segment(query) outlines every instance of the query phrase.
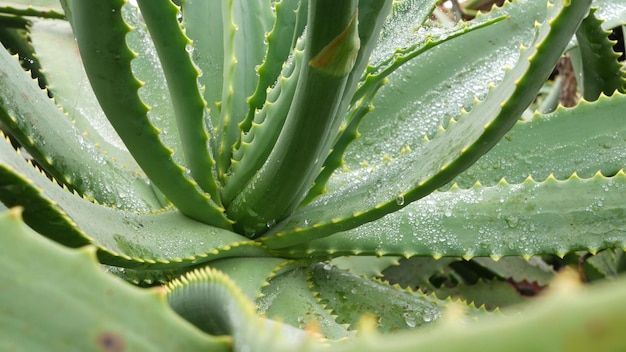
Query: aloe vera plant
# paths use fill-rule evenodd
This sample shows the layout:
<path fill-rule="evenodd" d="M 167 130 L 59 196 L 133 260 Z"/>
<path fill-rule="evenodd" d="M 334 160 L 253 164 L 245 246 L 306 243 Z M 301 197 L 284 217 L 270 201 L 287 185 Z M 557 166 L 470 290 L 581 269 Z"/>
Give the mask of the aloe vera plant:
<path fill-rule="evenodd" d="M 0 143 L 0 348 L 4 350 L 361 350 L 495 350 L 624 348 L 620 327 L 624 323 L 626 283 L 618 277 L 626 244 L 626 141 L 624 72 L 608 32 L 626 24 L 625 1 L 517 0 L 483 13 L 470 11 L 482 1 L 464 3 L 473 20 L 457 22 L 433 0 L 226 0 L 222 1 L 116 0 L 1 0 L 0 15 L 0 124 L 8 142 Z M 524 282 L 537 291 L 553 280 L 555 265 L 581 253 L 598 254 L 579 264 L 588 277 L 612 281 L 587 288 L 559 276 L 544 298 L 517 309 Z M 565 51 L 571 58 L 577 80 L 572 91 L 583 99 L 573 108 L 558 107 L 558 96 L 566 91 L 565 74 L 554 78 L 554 67 Z"/>

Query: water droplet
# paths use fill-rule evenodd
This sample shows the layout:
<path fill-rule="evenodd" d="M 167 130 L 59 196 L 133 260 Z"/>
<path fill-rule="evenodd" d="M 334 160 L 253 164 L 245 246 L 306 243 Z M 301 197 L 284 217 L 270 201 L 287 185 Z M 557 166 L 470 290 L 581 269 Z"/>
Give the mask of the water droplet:
<path fill-rule="evenodd" d="M 508 227 L 511 228 L 516 228 L 519 224 L 519 218 L 518 218 L 514 216 L 506 216 L 505 219 L 505 221 Z"/>
<path fill-rule="evenodd" d="M 404 320 L 408 327 L 413 328 L 417 325 L 417 323 L 415 317 L 414 318 L 413 314 L 406 312 L 408 313 L 403 313 Z"/>
<path fill-rule="evenodd" d="M 304 222 L 304 224 L 308 226 L 309 224 L 310 226 L 311 220 L 309 219 L 305 219 Z"/>
<path fill-rule="evenodd" d="M 397 205 L 401 205 L 400 206 L 404 205 L 405 201 L 404 196 L 400 195 L 398 196 L 397 196 L 395 200 Z"/>
<path fill-rule="evenodd" d="M 185 49 L 188 53 L 192 53 L 194 50 L 194 49 L 193 45 L 189 44 L 188 43 L 185 47 Z"/>
<path fill-rule="evenodd" d="M 276 220 L 274 219 L 271 220 L 266 223 L 266 226 L 268 229 L 272 227 L 276 224 Z"/>
<path fill-rule="evenodd" d="M 431 315 L 427 314 L 426 313 L 423 317 L 423 321 L 429 323 L 427 322 L 431 322 L 433 319 L 433 317 Z"/>
<path fill-rule="evenodd" d="M 329 264 L 327 263 L 323 265 L 323 269 L 327 271 L 330 271 L 332 268 L 333 267 Z"/>

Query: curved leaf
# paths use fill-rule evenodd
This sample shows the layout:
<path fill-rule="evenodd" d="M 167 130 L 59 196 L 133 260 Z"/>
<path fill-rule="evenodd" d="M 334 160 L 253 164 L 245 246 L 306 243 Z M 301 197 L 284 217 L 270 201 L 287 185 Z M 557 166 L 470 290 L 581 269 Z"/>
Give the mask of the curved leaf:
<path fill-rule="evenodd" d="M 256 67 L 262 63 L 267 49 L 266 34 L 271 28 L 275 17 L 268 0 L 229 0 L 223 3 L 222 10 L 224 42 L 224 79 L 222 89 L 222 98 L 219 106 L 220 110 L 220 123 L 218 129 L 219 156 L 217 160 L 219 177 L 223 177 L 230 167 L 233 148 L 238 142 L 241 135 L 239 124 L 247 118 L 249 109 L 248 98 L 254 94 L 259 79 Z"/>
<path fill-rule="evenodd" d="M 212 158 L 208 132 L 213 130 L 208 114 L 207 104 L 202 97 L 198 87 L 198 77 L 200 73 L 193 63 L 188 51 L 193 48 L 190 40 L 183 32 L 178 22 L 177 15 L 179 8 L 169 1 L 146 1 L 138 0 L 142 17 L 147 25 L 163 68 L 173 105 L 183 150 L 187 164 L 193 177 L 204 191 L 210 194 L 212 199 L 219 205 L 221 205 L 213 168 L 215 162 Z"/>
<path fill-rule="evenodd" d="M 131 153 L 154 184 L 186 215 L 210 224 L 227 229 L 231 227 L 230 221 L 224 215 L 222 209 L 185 174 L 185 169 L 172 160 L 172 151 L 159 141 L 159 132 L 146 117 L 149 109 L 140 99 L 138 91 L 142 84 L 134 75 L 130 64 L 136 55 L 126 45 L 125 37 L 131 30 L 124 20 L 122 14 L 123 0 L 112 0 L 89 4 L 79 1 L 71 1 L 72 23 L 82 58 L 92 86 L 109 120 L 125 143 Z M 109 28 L 102 32 L 100 28 Z"/>
<path fill-rule="evenodd" d="M 141 175 L 129 165 L 129 170 L 115 160 L 115 154 L 109 155 L 84 136 L 36 84 L 22 69 L 15 59 L 11 57 L 4 48 L 0 48 L 0 119 L 5 127 L 39 162 L 49 173 L 69 187 L 100 201 L 123 208 L 144 210 L 161 208 L 152 190 Z"/>
<path fill-rule="evenodd" d="M 601 26 L 601 21 L 596 18 L 594 8 L 583 21 L 576 33 L 576 37 L 581 55 L 582 59 L 582 73 L 583 95 L 586 100 L 592 101 L 597 99 L 601 93 L 607 95 L 611 95 L 616 91 L 625 93 L 626 77 L 626 72 L 623 71 L 621 65 L 617 60 L 620 55 L 613 51 L 614 42 L 610 41 L 608 37 L 610 33 L 603 30 Z"/>
<path fill-rule="evenodd" d="M 227 207 L 228 215 L 237 220 L 237 229 L 250 236 L 258 236 L 294 209 L 302 199 L 319 171 L 332 143 L 332 137 L 342 121 L 335 117 L 350 72 L 353 67 L 359 48 L 356 17 L 357 1 L 334 2 L 334 0 L 310 3 L 304 60 L 307 64 L 302 66 L 298 82 L 285 124 L 275 145 L 264 164 L 248 183 Z M 270 202 L 273 206 L 267 207 Z"/>
<path fill-rule="evenodd" d="M 21 205 L 25 207 L 24 217 L 29 225 L 42 234 L 69 246 L 80 246 L 86 244 L 95 244 L 99 249 L 99 258 L 104 263 L 132 268 L 176 268 L 204 262 L 222 257 L 237 256 L 263 257 L 270 254 L 259 244 L 232 232 L 195 221 L 174 210 L 165 210 L 159 213 L 139 214 L 128 211 L 114 209 L 93 203 L 56 185 L 30 165 L 19 155 L 13 151 L 9 143 L 0 141 L 0 201 L 9 206 Z"/>
<path fill-rule="evenodd" d="M 217 270 L 207 268 L 191 272 L 168 285 L 168 301 L 174 310 L 198 327 L 207 332 L 214 335 L 231 335 L 233 339 L 233 345 L 234 351 L 288 351 L 301 350 L 313 341 L 312 336 L 301 330 L 296 329 L 288 325 L 261 318 L 256 315 L 254 305 L 228 277 Z"/>
<path fill-rule="evenodd" d="M 561 350 L 584 350 L 593 349 L 618 351 L 624 348 L 623 330 L 619 328 L 624 322 L 626 307 L 623 303 L 626 292 L 626 284 L 624 280 L 591 287 L 580 287 L 574 278 L 570 276 L 561 278 L 560 287 L 543 299 L 528 305 L 524 315 L 518 315 L 486 317 L 476 324 L 468 324 L 463 316 L 452 314 L 435 329 L 419 334 L 407 331 L 396 334 L 393 338 L 383 335 L 371 335 L 358 340 L 352 344 L 328 349 L 333 352 L 348 351 L 372 351 L 389 350 L 403 352 L 441 350 L 458 352 L 467 351 L 496 351 Z"/>
<path fill-rule="evenodd" d="M 329 312 L 311 290 L 311 284 L 307 272 L 304 268 L 299 268 L 274 277 L 269 281 L 269 285 L 263 288 L 263 295 L 257 299 L 259 313 L 302 329 L 308 328 L 317 330 L 326 338 L 334 340 L 345 338 L 353 335 L 345 325 L 336 322 L 336 316 Z"/>
<path fill-rule="evenodd" d="M 418 255 L 428 255 L 436 257 L 453 256 L 469 259 L 478 256 L 490 256 L 496 258 L 509 255 L 529 257 L 537 254 L 555 253 L 561 256 L 573 251 L 585 250 L 593 253 L 605 248 L 626 248 L 626 206 L 622 200 L 626 191 L 626 174 L 621 171 L 611 178 L 598 175 L 588 179 L 581 179 L 576 176 L 560 181 L 551 177 L 540 183 L 529 178 L 521 184 L 510 185 L 504 181 L 493 187 L 474 186 L 470 189 L 453 188 L 445 192 L 435 192 L 399 211 L 355 229 L 279 251 L 282 255 L 296 257 L 355 255 L 402 255 L 406 257 Z"/>
<path fill-rule="evenodd" d="M 512 183 L 520 183 L 530 175 L 537 180 L 544 180 L 551 174 L 558 179 L 565 179 L 575 172 L 581 177 L 586 178 L 592 177 L 599 169 L 605 176 L 613 175 L 626 166 L 626 126 L 623 112 L 626 107 L 626 95 L 617 93 L 610 98 L 603 96 L 593 103 L 582 101 L 574 108 L 560 108 L 549 114 L 537 114 L 530 120 L 520 120 L 492 150 L 454 180 L 461 188 L 468 188 L 478 181 L 485 186 L 495 185 L 503 178 Z"/>
<path fill-rule="evenodd" d="M 229 338 L 210 336 L 202 333 L 179 317 L 167 306 L 163 289 L 140 290 L 102 271 L 96 260 L 94 247 L 85 247 L 79 250 L 71 250 L 55 244 L 35 233 L 21 222 L 18 209 L 0 214 L 0 264 L 3 269 L 0 274 L 0 350 L 55 350 L 76 351 L 99 350 L 111 351 L 130 350 L 198 350 L 229 351 Z M 60 317 L 72 317 L 59 324 Z"/>
<path fill-rule="evenodd" d="M 341 176 L 345 183 L 339 188 L 296 211 L 264 236 L 262 241 L 272 248 L 281 248 L 313 238 L 317 238 L 358 226 L 398 210 L 412 202 L 427 195 L 450 180 L 468 167 L 491 148 L 515 123 L 523 111 L 533 100 L 543 81 L 537 78 L 546 78 L 588 9 L 589 2 L 566 2 L 550 6 L 550 16 L 543 25 L 537 26 L 537 37 L 532 47 L 523 49 L 522 54 L 516 66 L 508 70 L 502 83 L 456 122 L 416 150 L 408 152 L 384 163 Z"/>

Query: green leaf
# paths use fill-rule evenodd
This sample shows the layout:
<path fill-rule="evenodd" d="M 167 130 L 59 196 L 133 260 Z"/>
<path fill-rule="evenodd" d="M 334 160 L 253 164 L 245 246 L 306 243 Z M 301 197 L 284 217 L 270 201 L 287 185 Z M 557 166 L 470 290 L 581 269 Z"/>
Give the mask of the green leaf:
<path fill-rule="evenodd" d="M 444 302 L 434 297 L 390 286 L 337 269 L 328 264 L 318 264 L 311 267 L 311 281 L 313 285 L 312 290 L 317 293 L 322 303 L 327 304 L 327 309 L 331 309 L 333 314 L 337 314 L 339 323 L 350 325 L 351 329 L 355 329 L 365 313 L 371 314 L 377 318 L 378 328 L 384 332 L 391 332 L 403 329 L 413 328 L 434 322 L 440 317 Z"/>
<path fill-rule="evenodd" d="M 609 33 L 603 30 L 601 26 L 601 21 L 595 17 L 595 10 L 592 10 L 586 18 L 584 19 L 576 33 L 576 37 L 581 54 L 582 60 L 582 72 L 583 94 L 584 98 L 589 101 L 597 100 L 601 93 L 611 96 L 615 91 L 625 93 L 626 74 L 622 69 L 621 65 L 617 60 L 620 55 L 613 51 L 614 42 L 610 41 L 608 37 Z"/>
<path fill-rule="evenodd" d="M 437 1 L 431 0 L 401 0 L 399 1 L 393 1 L 391 12 L 388 19 L 383 25 L 374 50 L 370 59 L 370 65 L 377 66 L 392 57 L 397 50 L 412 46 L 421 33 L 417 30 L 423 26 L 426 21 L 437 5 Z"/>
<path fill-rule="evenodd" d="M 342 270 L 345 270 L 357 275 L 371 278 L 383 276 L 383 270 L 398 265 L 398 257 L 377 257 L 355 256 L 348 256 L 335 258 L 329 263 L 332 265 Z"/>
<path fill-rule="evenodd" d="M 610 98 L 603 96 L 593 103 L 582 101 L 574 108 L 569 109 L 561 107 L 549 114 L 537 114 L 530 120 L 520 120 L 494 148 L 471 167 L 453 180 L 462 188 L 470 187 L 478 180 L 485 186 L 495 185 L 503 178 L 512 183 L 520 183 L 529 176 L 541 181 L 552 175 L 558 179 L 564 179 L 576 172 L 580 177 L 587 178 L 591 177 L 600 170 L 604 175 L 613 175 L 626 166 L 624 162 L 626 158 L 626 129 L 623 112 L 626 107 L 626 95 L 616 93 Z"/>
<path fill-rule="evenodd" d="M 596 14 L 599 19 L 603 20 L 602 26 L 603 30 L 608 30 L 617 26 L 626 24 L 626 6 L 623 2 L 610 0 L 594 0 L 592 7 L 598 7 Z"/>
<path fill-rule="evenodd" d="M 427 195 L 450 180 L 468 167 L 491 148 L 515 123 L 523 111 L 533 100 L 543 81 L 551 72 L 552 68 L 588 9 L 589 4 L 580 2 L 550 5 L 550 15 L 543 25 L 537 25 L 537 36 L 531 48 L 523 48 L 522 54 L 516 66 L 508 70 L 502 83 L 456 122 L 450 124 L 447 129 L 412 151 L 402 153 L 397 158 L 347 174 L 336 174 L 342 183 L 340 188 L 293 212 L 291 216 L 279 224 L 263 237 L 263 241 L 271 248 L 286 247 L 313 238 L 317 238 L 358 226 L 398 210 L 412 202 Z"/>
<path fill-rule="evenodd" d="M 221 179 L 230 167 L 233 148 L 238 142 L 241 135 L 239 124 L 247 118 L 249 107 L 247 99 L 254 94 L 258 82 L 257 67 L 262 63 L 267 49 L 266 34 L 271 28 L 274 21 L 274 15 L 268 0 L 229 0 L 223 3 L 222 11 L 224 42 L 224 77 L 220 107 L 220 112 L 218 162 L 218 172 Z"/>
<path fill-rule="evenodd" d="M 159 132 L 151 123 L 147 116 L 149 108 L 140 99 L 138 91 L 142 84 L 133 74 L 130 63 L 136 55 L 126 45 L 125 37 L 131 30 L 122 17 L 122 0 L 110 0 L 88 5 L 80 1 L 71 1 L 72 24 L 85 66 L 93 89 L 106 115 L 134 157 L 151 180 L 182 212 L 191 217 L 216 226 L 228 229 L 231 225 L 224 215 L 222 209 L 185 174 L 185 168 L 174 162 L 171 157 L 172 151 L 159 140 Z M 100 28 L 109 28 L 101 32 Z"/>
<path fill-rule="evenodd" d="M 490 256 L 496 258 L 509 255 L 530 257 L 537 254 L 555 253 L 561 256 L 576 250 L 586 250 L 593 253 L 605 248 L 624 248 L 626 244 L 626 209 L 622 198 L 626 188 L 626 174 L 621 171 L 611 178 L 598 175 L 588 179 L 581 179 L 575 176 L 561 182 L 551 177 L 542 182 L 537 182 L 529 178 L 521 184 L 509 184 L 503 181 L 492 187 L 475 186 L 470 189 L 453 188 L 445 192 L 435 192 L 399 211 L 355 229 L 279 251 L 283 256 L 296 257 L 355 255 L 402 255 L 406 257 L 419 255 L 463 257 L 467 259 L 478 256 Z"/>
<path fill-rule="evenodd" d="M 198 88 L 198 77 L 200 73 L 193 63 L 189 51 L 194 49 L 190 39 L 183 34 L 176 15 L 179 9 L 169 1 L 138 1 L 142 16 L 146 23 L 163 67 L 174 109 L 183 150 L 191 174 L 205 192 L 209 193 L 216 203 L 221 205 L 217 183 L 214 177 L 214 162 L 210 148 L 208 132 L 213 130 L 208 114 L 207 105 Z"/>
<path fill-rule="evenodd" d="M 87 139 L 57 107 L 8 53 L 4 48 L 0 48 L 0 119 L 5 127 L 20 143 L 54 177 L 65 185 L 101 202 L 124 208 L 141 210 L 158 209 L 160 205 L 154 196 L 153 192 L 137 169 L 130 164 L 126 170 L 123 157 L 119 162 L 115 160 L 116 152 L 109 156 L 104 150 L 99 149 L 97 144 Z M 5 149 L 6 153 L 15 154 L 13 150 Z"/>
<path fill-rule="evenodd" d="M 428 292 L 435 291 L 436 288 L 431 279 L 440 276 L 448 276 L 450 271 L 449 264 L 457 262 L 462 259 L 449 257 L 436 259 L 429 257 L 412 257 L 407 259 L 401 259 L 398 265 L 386 269 L 383 274 L 385 280 L 391 284 L 397 284 L 402 287 L 414 290 L 418 289 L 424 292 Z"/>
<path fill-rule="evenodd" d="M 318 330 L 325 338 L 336 340 L 351 336 L 346 326 L 336 322 L 336 316 L 331 314 L 313 293 L 311 289 L 311 284 L 307 272 L 304 268 L 299 268 L 274 277 L 269 281 L 269 285 L 264 287 L 262 291 L 263 295 L 258 298 L 256 302 L 260 314 L 265 315 L 272 319 L 280 321 L 302 329 L 311 328 Z"/>
<path fill-rule="evenodd" d="M 480 279 L 477 283 L 471 284 L 467 284 L 461 283 L 454 287 L 441 287 L 435 291 L 436 295 L 441 298 L 449 298 L 463 301 L 474 304 L 476 306 L 483 306 L 487 309 L 494 310 L 492 309 L 508 307 L 528 301 L 529 297 L 524 297 L 508 282 L 496 280 L 487 282 Z M 513 311 L 515 308 L 511 308 Z"/>
<path fill-rule="evenodd" d="M 229 258 L 212 261 L 210 265 L 213 268 L 221 271 L 227 275 L 240 287 L 242 291 L 250 300 L 254 301 L 262 295 L 262 287 L 266 286 L 271 277 L 276 276 L 284 270 L 288 270 L 293 269 L 291 265 L 292 261 L 279 258 L 269 258 Z"/>
<path fill-rule="evenodd" d="M 288 351 L 301 350 L 304 346 L 313 344 L 313 335 L 285 324 L 261 318 L 256 315 L 254 305 L 226 275 L 214 269 L 205 268 L 190 272 L 179 280 L 175 280 L 168 285 L 168 302 L 176 312 L 206 332 L 215 335 L 232 335 L 234 351 Z"/>
<path fill-rule="evenodd" d="M 272 29 L 266 36 L 267 44 L 267 50 L 263 63 L 257 68 L 258 78 L 258 82 L 255 90 L 248 100 L 250 107 L 245 121 L 240 124 L 240 128 L 243 132 L 247 132 L 251 126 L 257 109 L 261 109 L 266 101 L 268 88 L 272 87 L 277 81 L 283 65 L 287 61 L 290 54 L 295 47 L 296 39 L 300 37 L 304 28 L 301 24 L 298 26 L 298 17 L 301 12 L 306 13 L 307 9 L 307 2 L 298 0 L 282 0 L 276 2 L 274 5 L 275 14 Z"/>
<path fill-rule="evenodd" d="M 511 279 L 517 282 L 526 280 L 531 283 L 535 282 L 541 286 L 546 285 L 554 278 L 555 272 L 553 268 L 549 266 L 538 257 L 531 257 L 528 261 L 518 257 L 504 257 L 496 262 L 489 258 L 475 258 L 471 260 L 488 269 L 504 279 Z"/>
<path fill-rule="evenodd" d="M 61 7 L 58 0 L 5 0 L 0 7 L 0 13 L 4 13 L 22 16 L 34 16 L 46 18 L 52 18 L 61 19 L 65 18 Z"/>
<path fill-rule="evenodd" d="M 327 75 L 338 77 L 342 77 L 350 73 L 354 67 L 360 46 L 360 42 L 357 29 L 357 16 L 355 14 L 346 28 L 342 32 L 323 48 L 313 57 L 309 60 L 308 65 Z"/>
<path fill-rule="evenodd" d="M 202 87 L 203 96 L 208 104 L 212 125 L 219 126 L 220 120 L 218 104 L 221 100 L 222 91 L 224 56 L 224 43 L 222 9 L 223 1 L 187 0 L 183 0 L 180 8 L 184 14 L 181 18 L 186 34 L 193 42 L 192 58 L 203 75 L 198 79 Z M 217 146 L 214 140 L 213 147 Z"/>
<path fill-rule="evenodd" d="M 69 23 L 65 21 L 51 20 L 36 20 L 30 28 L 30 35 L 33 46 L 37 48 L 36 58 L 45 68 L 46 88 L 53 96 L 54 101 L 65 112 L 72 123 L 80 132 L 83 137 L 91 142 L 130 172 L 142 174 L 145 179 L 143 172 L 132 157 L 102 111 L 90 85 L 80 58 L 77 45 Z"/>
<path fill-rule="evenodd" d="M 230 171 L 225 177 L 225 182 L 222 192 L 224 203 L 229 204 L 233 199 L 258 171 L 263 165 L 273 148 L 280 134 L 290 109 L 299 79 L 304 57 L 303 51 L 305 40 L 298 40 L 292 56 L 286 63 L 275 85 L 268 94 L 267 99 L 262 109 L 255 114 L 252 124 L 246 133 L 242 137 L 238 146 L 234 152 Z"/>
<path fill-rule="evenodd" d="M 347 73 L 340 77 L 330 74 L 311 65 L 311 60 L 338 37 L 343 38 L 336 45 L 349 47 L 356 54 L 354 43 L 356 32 L 348 29 L 355 24 L 352 20 L 356 10 L 357 1 L 336 2 L 328 0 L 310 3 L 304 62 L 310 63 L 302 66 L 294 97 L 284 126 L 274 148 L 263 166 L 227 207 L 228 214 L 239 221 L 236 225 L 240 231 L 251 236 L 258 236 L 294 209 L 302 199 L 321 168 L 323 162 L 330 149 L 334 133 L 342 121 L 335 117 L 347 79 Z M 340 36 L 347 32 L 349 36 Z"/>
<path fill-rule="evenodd" d="M 441 350 L 450 351 L 481 351 L 576 350 L 584 351 L 590 349 L 610 351 L 619 351 L 625 347 L 622 326 L 626 312 L 623 302 L 626 295 L 626 284 L 625 280 L 588 287 L 579 287 L 575 279 L 570 276 L 561 278 L 560 286 L 543 299 L 527 305 L 524 314 L 504 315 L 483 318 L 475 324 L 470 324 L 462 317 L 452 314 L 434 329 L 418 334 L 412 331 L 400 332 L 391 338 L 387 335 L 370 335 L 356 341 L 352 344 L 329 349 L 334 352 L 345 351 L 374 351 L 387 350 L 400 352 Z"/>
<path fill-rule="evenodd" d="M 163 269 L 183 267 L 225 257 L 238 256 L 262 257 L 270 255 L 261 245 L 235 233 L 195 221 L 172 209 L 154 213 L 142 214 L 110 208 L 90 202 L 50 181 L 19 155 L 13 151 L 9 143 L 0 141 L 0 201 L 8 206 L 25 206 L 24 216 L 27 223 L 40 233 L 68 246 L 79 246 L 91 243 L 97 245 L 99 259 L 104 263 L 132 268 L 156 268 Z"/>
<path fill-rule="evenodd" d="M 85 247 L 79 250 L 71 250 L 55 244 L 35 233 L 21 222 L 19 209 L 0 214 L 0 264 L 3 269 L 0 274 L 0 350 L 54 350 L 77 351 L 100 350 L 110 351 L 129 350 L 202 350 L 229 351 L 229 339 L 224 337 L 213 337 L 202 333 L 179 317 L 167 306 L 163 289 L 140 290 L 102 271 L 96 260 L 94 247 Z"/>

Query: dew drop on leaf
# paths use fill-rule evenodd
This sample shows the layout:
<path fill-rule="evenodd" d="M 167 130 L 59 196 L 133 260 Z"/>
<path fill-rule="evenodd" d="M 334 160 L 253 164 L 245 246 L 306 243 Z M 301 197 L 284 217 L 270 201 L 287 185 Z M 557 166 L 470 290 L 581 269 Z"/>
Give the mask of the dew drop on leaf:
<path fill-rule="evenodd" d="M 407 312 L 402 314 L 405 322 L 408 327 L 413 328 L 417 325 L 417 323 L 415 317 L 414 318 L 413 314 Z"/>
<path fill-rule="evenodd" d="M 515 228 L 518 226 L 519 222 L 519 218 L 518 218 L 514 216 L 507 216 L 506 218 L 505 216 L 505 221 L 508 227 L 511 228 Z"/>
<path fill-rule="evenodd" d="M 397 196 L 395 200 L 397 205 L 401 205 L 400 206 L 404 205 L 405 201 L 404 196 L 400 195 L 401 196 Z"/>

